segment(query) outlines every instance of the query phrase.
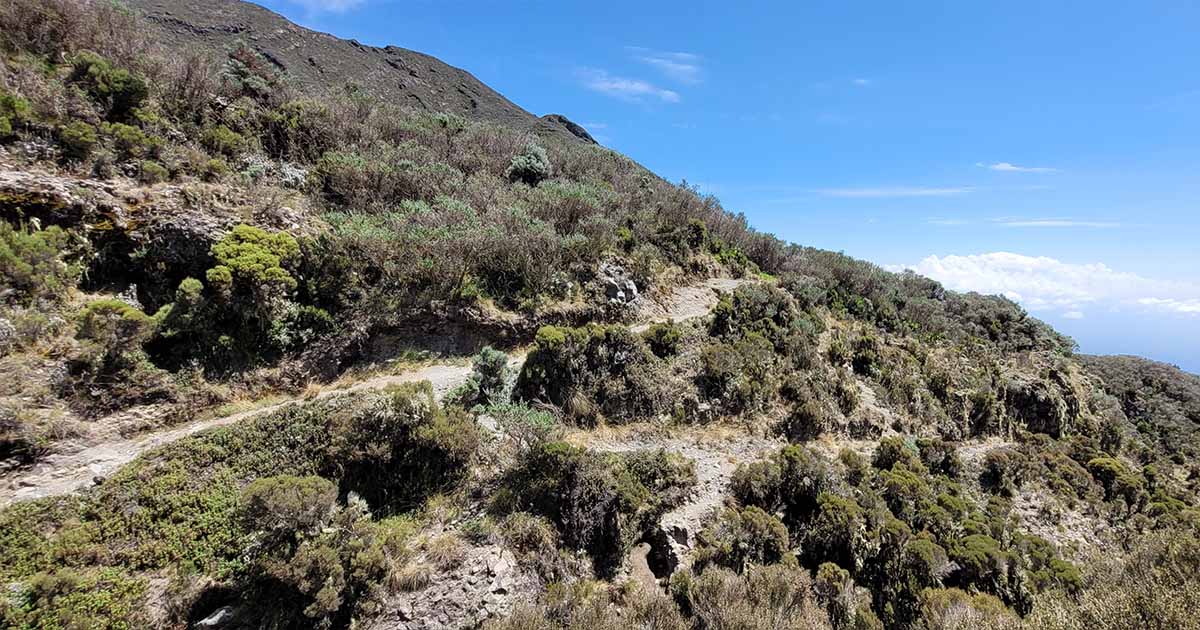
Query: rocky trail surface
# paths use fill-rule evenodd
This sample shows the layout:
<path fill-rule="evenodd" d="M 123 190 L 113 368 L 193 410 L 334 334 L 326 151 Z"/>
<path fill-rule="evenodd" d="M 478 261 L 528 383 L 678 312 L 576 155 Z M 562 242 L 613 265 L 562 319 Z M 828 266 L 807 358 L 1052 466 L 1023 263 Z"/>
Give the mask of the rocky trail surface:
<path fill-rule="evenodd" d="M 344 388 L 323 390 L 315 396 L 301 396 L 258 408 L 221 417 L 205 419 L 152 432 L 103 442 L 72 452 L 50 454 L 30 468 L 16 471 L 0 482 L 0 507 L 18 501 L 74 492 L 113 472 L 146 451 L 212 428 L 231 424 L 262 414 L 270 413 L 290 405 L 341 394 L 373 389 L 382 389 L 394 384 L 429 381 L 439 401 L 450 390 L 466 381 L 472 370 L 470 364 L 461 361 L 456 363 L 436 363 L 399 374 L 371 377 Z M 651 323 L 670 320 L 680 321 L 706 315 L 719 299 L 719 292 L 732 290 L 744 280 L 718 278 L 679 288 L 661 302 L 644 305 L 639 311 L 640 323 L 632 328 L 636 331 L 645 330 Z M 514 353 L 509 360 L 510 368 L 519 369 L 524 361 L 525 353 Z"/>

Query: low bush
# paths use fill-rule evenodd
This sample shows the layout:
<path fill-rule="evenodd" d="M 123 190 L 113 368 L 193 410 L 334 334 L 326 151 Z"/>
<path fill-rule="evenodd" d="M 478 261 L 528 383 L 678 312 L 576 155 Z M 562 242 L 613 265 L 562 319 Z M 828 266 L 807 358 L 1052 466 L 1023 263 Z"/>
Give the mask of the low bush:
<path fill-rule="evenodd" d="M 636 453 L 624 456 L 600 455 L 559 442 L 550 442 L 530 450 L 512 471 L 505 476 L 503 490 L 493 499 L 493 509 L 502 512 L 528 511 L 549 518 L 557 527 L 563 544 L 571 549 L 586 551 L 591 557 L 599 574 L 610 575 L 619 565 L 629 547 L 665 512 L 681 502 L 686 490 L 696 482 L 691 462 L 664 452 Z"/>
<path fill-rule="evenodd" d="M 699 547 L 693 560 L 693 566 L 700 572 L 711 563 L 743 574 L 751 564 L 764 565 L 778 563 L 790 551 L 788 531 L 782 522 L 757 507 L 752 506 L 744 509 L 727 509 L 699 535 Z"/>
<path fill-rule="evenodd" d="M 94 53 L 85 51 L 75 57 L 69 80 L 82 88 L 101 109 L 109 120 L 118 121 L 128 120 L 149 94 L 149 87 L 143 78 L 131 72 L 127 69 L 113 66 L 110 61 Z"/>
<path fill-rule="evenodd" d="M 22 305 L 29 305 L 41 300 L 56 302 L 64 300 L 79 278 L 79 267 L 71 263 L 71 236 L 56 225 L 42 230 L 29 230 L 23 227 L 17 228 L 5 221 L 0 221 L 0 281 L 8 290 L 0 292 L 0 301 Z"/>
<path fill-rule="evenodd" d="M 552 168 L 546 152 L 541 146 L 531 142 L 524 147 L 517 155 L 513 157 L 505 173 L 506 177 L 511 181 L 519 181 L 531 186 L 535 186 L 550 176 Z"/>
<path fill-rule="evenodd" d="M 537 333 L 533 350 L 528 356 L 516 383 L 515 396 L 523 401 L 550 403 L 563 410 L 564 414 L 575 422 L 592 424 L 602 418 L 617 422 L 624 422 L 652 416 L 664 408 L 665 402 L 659 393 L 660 383 L 657 375 L 660 365 L 640 337 L 623 327 L 591 325 L 583 328 L 542 327 Z"/>

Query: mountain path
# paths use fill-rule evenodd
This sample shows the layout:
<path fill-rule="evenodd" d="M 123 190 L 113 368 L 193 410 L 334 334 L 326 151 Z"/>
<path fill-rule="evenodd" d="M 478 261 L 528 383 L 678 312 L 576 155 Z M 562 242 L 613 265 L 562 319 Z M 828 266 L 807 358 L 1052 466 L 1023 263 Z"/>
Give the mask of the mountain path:
<path fill-rule="evenodd" d="M 14 502 L 70 493 L 85 487 L 96 479 L 109 475 L 144 452 L 212 428 L 228 425 L 262 414 L 272 413 L 290 405 L 347 393 L 388 387 L 395 384 L 430 381 L 437 399 L 441 399 L 453 388 L 466 381 L 473 369 L 469 364 L 436 363 L 404 373 L 371 377 L 344 388 L 324 390 L 314 396 L 299 396 L 273 404 L 221 417 L 206 419 L 134 436 L 106 441 L 71 452 L 49 454 L 31 468 L 16 471 L 0 482 L 0 507 Z M 639 310 L 639 318 L 643 322 L 630 328 L 636 332 L 646 330 L 653 323 L 669 320 L 681 321 L 706 315 L 718 301 L 720 292 L 731 291 L 746 280 L 717 278 L 676 289 L 663 303 L 648 303 Z M 524 362 L 525 352 L 510 355 L 509 368 L 519 369 Z"/>

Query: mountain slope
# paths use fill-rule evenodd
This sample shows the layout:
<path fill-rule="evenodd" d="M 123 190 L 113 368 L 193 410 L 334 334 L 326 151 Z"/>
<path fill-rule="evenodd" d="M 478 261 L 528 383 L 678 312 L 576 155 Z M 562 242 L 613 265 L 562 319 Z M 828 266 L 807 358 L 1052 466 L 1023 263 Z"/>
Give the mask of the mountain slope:
<path fill-rule="evenodd" d="M 954 293 L 929 279 L 775 239 L 696 191 L 662 181 L 626 157 L 586 141 L 586 131 L 531 135 L 528 115 L 478 107 L 469 119 L 345 89 L 278 57 L 322 40 L 333 61 L 313 56 L 315 69 L 358 63 L 345 46 L 234 4 L 161 4 L 158 27 L 103 0 L 8 0 L 0 5 L 0 476 L 14 502 L 0 509 L 0 626 L 20 628 L 327 628 L 541 630 L 771 628 L 775 630 L 1189 628 L 1200 593 L 1200 491 L 1195 380 L 1140 360 L 1079 358 L 1068 340 L 1003 297 Z M 213 33 L 207 60 L 164 52 Z"/>
<path fill-rule="evenodd" d="M 300 91 L 318 95 L 352 84 L 362 91 L 390 103 L 433 112 L 452 113 L 478 120 L 593 142 L 582 128 L 556 114 L 540 118 L 524 110 L 462 69 L 451 66 L 431 56 L 394 46 L 378 48 L 300 27 L 268 9 L 240 0 L 206 0 L 200 3 L 181 0 L 128 0 L 124 3 L 140 12 L 153 27 L 151 35 L 167 49 L 201 50 L 213 59 L 223 59 L 229 50 L 242 42 L 264 56 Z"/>

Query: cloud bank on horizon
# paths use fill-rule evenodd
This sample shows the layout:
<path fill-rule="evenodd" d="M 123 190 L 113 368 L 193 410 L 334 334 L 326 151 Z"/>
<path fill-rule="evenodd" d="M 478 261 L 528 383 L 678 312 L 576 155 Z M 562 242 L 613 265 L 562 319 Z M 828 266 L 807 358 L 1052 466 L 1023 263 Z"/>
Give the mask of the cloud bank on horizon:
<path fill-rule="evenodd" d="M 1029 310 L 1054 312 L 1067 319 L 1083 319 L 1089 309 L 1138 309 L 1188 317 L 1200 317 L 1200 286 L 1192 283 L 1154 279 L 1112 269 L 1103 263 L 1075 264 L 1044 256 L 1035 257 L 1006 252 L 993 252 L 973 255 L 929 256 L 914 265 L 889 265 L 888 269 L 894 271 L 910 270 L 938 281 L 954 290 L 1003 295 L 1023 305 Z"/>

